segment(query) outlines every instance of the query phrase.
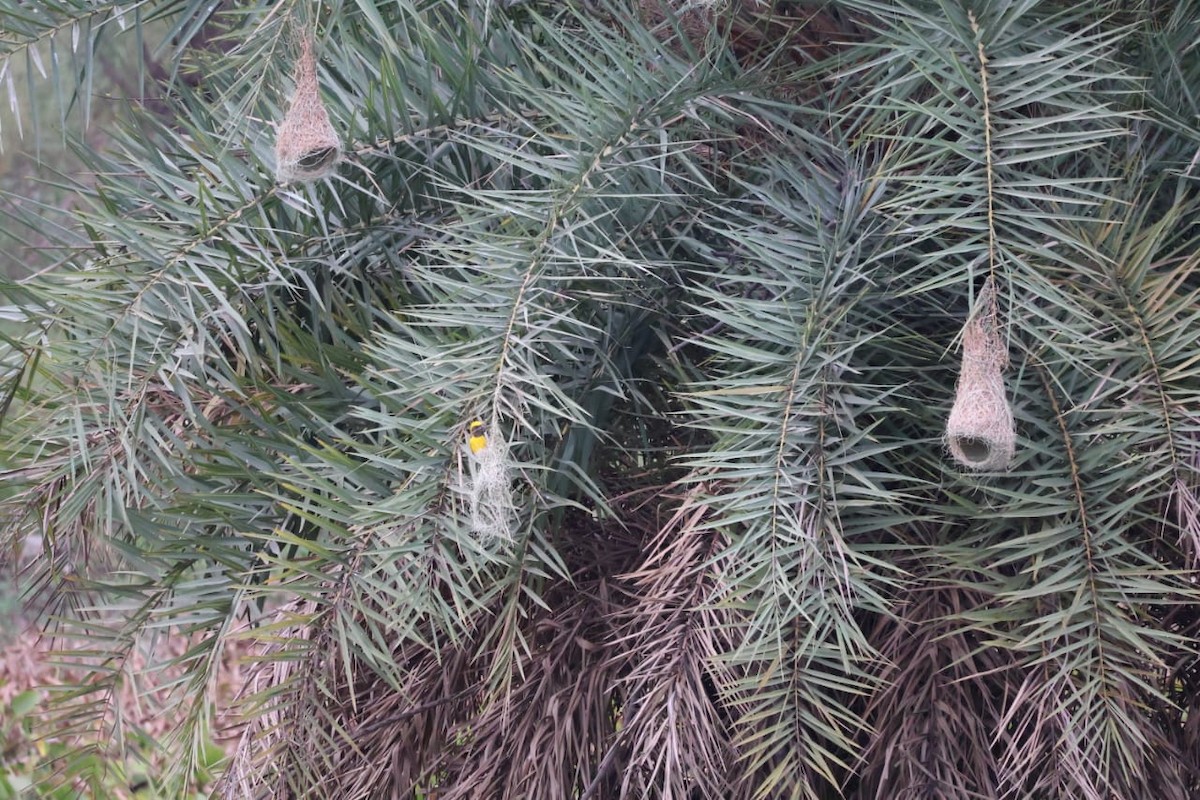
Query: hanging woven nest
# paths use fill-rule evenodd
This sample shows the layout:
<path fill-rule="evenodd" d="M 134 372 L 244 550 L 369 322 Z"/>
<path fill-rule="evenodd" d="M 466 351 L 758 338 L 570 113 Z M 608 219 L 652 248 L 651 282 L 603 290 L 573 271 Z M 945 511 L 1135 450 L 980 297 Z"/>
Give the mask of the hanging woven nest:
<path fill-rule="evenodd" d="M 471 460 L 471 478 L 469 488 L 469 500 L 472 531 L 484 541 L 502 540 L 511 541 L 513 537 L 512 526 L 515 510 L 512 488 L 512 476 L 507 443 L 499 434 L 494 417 L 491 426 L 477 419 L 468 426 L 468 447 Z"/>
<path fill-rule="evenodd" d="M 946 426 L 946 443 L 954 459 L 962 466 L 976 471 L 993 471 L 1007 468 L 1015 453 L 1015 428 L 1011 409 L 1007 400 L 1002 372 L 1008 365 L 1008 352 L 998 327 L 998 317 L 995 281 L 989 278 L 979 295 L 974 312 L 964 327 L 962 363 L 954 402 Z"/>
<path fill-rule="evenodd" d="M 293 75 L 295 87 L 287 113 L 278 128 L 275 148 L 277 181 L 282 184 L 298 181 L 312 181 L 326 177 L 333 173 L 341 153 L 341 143 L 320 96 L 317 78 L 316 59 L 311 40 L 306 37 L 301 40 Z"/>

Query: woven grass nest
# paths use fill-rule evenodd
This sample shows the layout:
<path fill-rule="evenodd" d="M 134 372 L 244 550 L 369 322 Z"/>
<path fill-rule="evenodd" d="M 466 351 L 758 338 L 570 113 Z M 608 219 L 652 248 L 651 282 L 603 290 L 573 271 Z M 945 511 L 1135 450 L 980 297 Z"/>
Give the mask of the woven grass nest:
<path fill-rule="evenodd" d="M 962 466 L 975 471 L 995 471 L 1007 468 L 1015 455 L 1015 428 L 1011 408 L 1007 400 L 1002 372 L 1009 365 L 1007 348 L 999 330 L 995 281 L 990 277 L 979 294 L 975 309 L 963 329 L 963 353 L 955 400 L 946 425 L 945 440 L 952 457 Z"/>
<path fill-rule="evenodd" d="M 501 434 L 497 419 L 494 415 L 489 425 L 478 419 L 471 423 L 468 430 L 470 437 L 468 451 L 470 462 L 469 502 L 472 531 L 483 541 L 513 541 L 512 525 L 516 511 L 512 488 L 512 470 L 510 462 L 508 444 Z"/>
<path fill-rule="evenodd" d="M 286 115 L 278 127 L 275 150 L 276 160 L 276 179 L 281 184 L 319 180 L 332 174 L 341 155 L 341 142 L 320 96 L 317 78 L 316 60 L 311 39 L 305 38 L 300 41 L 299 52 L 294 69 L 295 88 Z"/>

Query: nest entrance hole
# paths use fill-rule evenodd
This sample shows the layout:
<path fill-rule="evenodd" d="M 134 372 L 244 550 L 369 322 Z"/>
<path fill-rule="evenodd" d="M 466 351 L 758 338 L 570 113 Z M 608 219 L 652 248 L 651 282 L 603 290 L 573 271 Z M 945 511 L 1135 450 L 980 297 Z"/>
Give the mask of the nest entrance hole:
<path fill-rule="evenodd" d="M 956 447 L 966 461 L 977 464 L 985 463 L 993 457 L 993 446 L 988 440 L 982 438 L 969 436 L 960 436 L 955 438 Z"/>

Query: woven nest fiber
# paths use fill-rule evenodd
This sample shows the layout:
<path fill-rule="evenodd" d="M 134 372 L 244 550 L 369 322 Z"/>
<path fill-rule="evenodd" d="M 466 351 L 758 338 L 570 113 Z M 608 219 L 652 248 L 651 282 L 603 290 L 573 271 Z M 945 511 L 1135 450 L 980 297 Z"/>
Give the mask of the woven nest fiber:
<path fill-rule="evenodd" d="M 288 110 L 277 131 L 275 152 L 277 181 L 282 184 L 297 181 L 311 181 L 320 179 L 332 174 L 341 155 L 341 143 L 320 96 L 317 78 L 316 59 L 311 41 L 305 37 L 301 42 L 294 70 L 295 89 Z"/>
<path fill-rule="evenodd" d="M 964 327 L 962 364 L 956 390 L 956 397 L 947 422 L 945 439 L 952 456 L 961 466 L 978 471 L 993 471 L 1007 468 L 1015 453 L 1015 432 L 1013 416 L 1006 395 L 1002 373 L 1008 363 L 1007 349 L 998 328 L 995 280 L 990 277 L 980 294 L 973 314 Z"/>
<path fill-rule="evenodd" d="M 512 529 L 515 507 L 511 484 L 512 478 L 507 444 L 499 435 L 488 435 L 481 447 L 471 447 L 472 471 L 469 494 L 472 531 L 484 541 L 498 540 L 511 541 L 513 537 Z M 493 425 L 490 430 L 499 430 Z"/>

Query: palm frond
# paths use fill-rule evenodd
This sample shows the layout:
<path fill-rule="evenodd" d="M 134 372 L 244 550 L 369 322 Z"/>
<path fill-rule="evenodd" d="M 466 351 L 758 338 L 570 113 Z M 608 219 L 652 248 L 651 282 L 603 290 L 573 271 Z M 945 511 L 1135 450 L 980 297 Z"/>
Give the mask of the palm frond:
<path fill-rule="evenodd" d="M 698 12 L 679 3 L 237 3 L 47 4 L 1 23 L 0 67 L 68 44 L 92 61 L 124 13 L 135 40 L 169 42 L 159 106 L 130 110 L 98 149 L 83 143 L 70 227 L 45 226 L 55 266 L 3 288 L 0 363 L 3 551 L 40 535 L 46 551 L 28 579 L 28 599 L 77 666 L 38 728 L 73 749 L 36 773 L 46 787 L 103 794 L 112 765 L 167 758 L 150 782 L 168 796 L 202 790 L 210 740 L 241 735 L 214 790 L 222 797 L 1059 797 L 1190 797 L 1197 792 L 1195 566 L 1200 548 L 1196 250 L 1193 117 L 1184 85 L 1193 71 L 1195 4 L 1095 9 L 1067 3 L 849 0 L 827 5 L 732 3 Z M 1007 471 L 961 473 L 943 449 L 961 336 L 985 286 L 995 286 L 1017 448 Z M 314 45 L 321 96 L 343 147 L 332 175 L 309 183 L 277 184 L 273 132 L 289 97 L 297 36 Z M 219 677 L 245 647 L 253 662 L 231 726 Z M 140 713 L 154 705 L 178 724 L 165 736 Z M 87 94 L 84 60 L 77 76 L 46 79 Z M 13 215 L 35 225 L 42 209 L 26 204 Z"/>

